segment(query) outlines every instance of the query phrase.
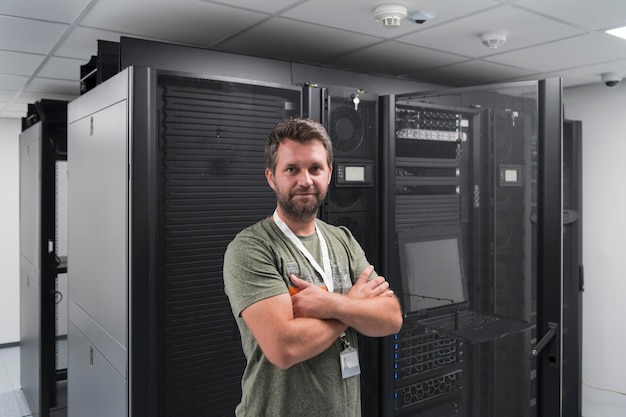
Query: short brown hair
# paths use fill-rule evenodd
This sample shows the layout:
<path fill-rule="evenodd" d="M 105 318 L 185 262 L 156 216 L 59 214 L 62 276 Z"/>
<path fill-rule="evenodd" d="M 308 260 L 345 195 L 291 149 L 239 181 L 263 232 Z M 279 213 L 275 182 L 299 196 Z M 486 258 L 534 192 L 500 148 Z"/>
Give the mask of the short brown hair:
<path fill-rule="evenodd" d="M 266 166 L 274 173 L 277 162 L 277 153 L 279 144 L 286 138 L 294 140 L 300 143 L 304 143 L 316 139 L 321 141 L 326 151 L 328 165 L 331 166 L 333 162 L 333 152 L 331 139 L 322 124 L 310 118 L 293 118 L 277 123 L 270 133 L 266 141 L 265 148 L 265 154 Z"/>

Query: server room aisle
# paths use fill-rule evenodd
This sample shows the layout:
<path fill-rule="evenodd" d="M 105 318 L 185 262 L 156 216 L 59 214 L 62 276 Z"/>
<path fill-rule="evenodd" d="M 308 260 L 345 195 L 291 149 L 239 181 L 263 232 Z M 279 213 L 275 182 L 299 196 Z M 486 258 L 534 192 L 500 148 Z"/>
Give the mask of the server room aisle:
<path fill-rule="evenodd" d="M 13 347 L 8 347 L 0 348 L 0 416 L 5 417 L 20 417 L 31 416 L 30 410 L 20 387 L 20 351 L 18 345 Z"/>

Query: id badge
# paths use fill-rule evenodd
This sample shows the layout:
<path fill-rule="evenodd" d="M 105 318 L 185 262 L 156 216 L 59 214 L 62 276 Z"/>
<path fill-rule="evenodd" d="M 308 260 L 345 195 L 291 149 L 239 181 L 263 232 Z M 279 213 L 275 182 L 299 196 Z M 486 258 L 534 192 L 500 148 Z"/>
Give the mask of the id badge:
<path fill-rule="evenodd" d="M 361 373 L 360 368 L 358 352 L 357 350 L 351 347 L 348 347 L 340 353 L 340 361 L 343 380 L 360 374 Z"/>

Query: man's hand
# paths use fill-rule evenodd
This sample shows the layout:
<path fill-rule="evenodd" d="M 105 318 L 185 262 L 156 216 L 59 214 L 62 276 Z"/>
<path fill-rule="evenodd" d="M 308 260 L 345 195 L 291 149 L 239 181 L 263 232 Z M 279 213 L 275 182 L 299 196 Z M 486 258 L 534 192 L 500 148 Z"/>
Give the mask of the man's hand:
<path fill-rule="evenodd" d="M 359 276 L 356 282 L 347 293 L 348 296 L 358 298 L 366 298 L 380 296 L 393 296 L 393 291 L 389 287 L 389 283 L 381 275 L 368 281 L 369 277 L 375 268 L 371 265 L 366 267 Z"/>
<path fill-rule="evenodd" d="M 290 278 L 292 282 L 300 291 L 291 296 L 294 318 L 305 317 L 323 319 L 333 318 L 326 314 L 326 307 L 328 304 L 328 298 L 331 294 L 327 290 L 326 286 L 320 287 L 305 280 L 299 278 L 291 273 Z"/>

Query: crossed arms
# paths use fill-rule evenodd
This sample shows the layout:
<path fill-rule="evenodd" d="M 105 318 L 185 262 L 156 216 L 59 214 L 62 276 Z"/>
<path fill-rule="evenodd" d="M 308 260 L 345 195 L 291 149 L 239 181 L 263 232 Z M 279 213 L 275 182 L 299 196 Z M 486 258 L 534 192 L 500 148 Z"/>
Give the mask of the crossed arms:
<path fill-rule="evenodd" d="M 399 303 L 385 279 L 379 276 L 367 281 L 374 268 L 370 265 L 361 274 L 346 295 L 332 293 L 291 275 L 291 281 L 302 291 L 292 296 L 286 293 L 258 301 L 244 309 L 241 314 L 243 319 L 257 341 L 268 360 L 278 367 L 285 369 L 319 354 L 332 345 L 349 326 L 364 335 L 376 337 L 389 335 L 398 332 L 402 324 L 402 316 Z"/>

